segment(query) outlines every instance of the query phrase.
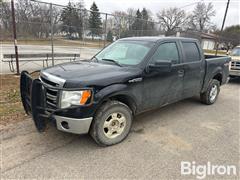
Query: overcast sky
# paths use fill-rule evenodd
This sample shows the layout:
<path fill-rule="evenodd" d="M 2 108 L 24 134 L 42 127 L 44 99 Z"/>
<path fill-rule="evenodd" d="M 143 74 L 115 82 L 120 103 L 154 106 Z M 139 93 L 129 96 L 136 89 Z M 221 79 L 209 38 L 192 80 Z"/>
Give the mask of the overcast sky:
<path fill-rule="evenodd" d="M 111 13 L 116 10 L 124 11 L 128 9 L 129 8 L 141 9 L 144 7 L 150 10 L 153 14 L 154 15 L 159 11 L 165 8 L 172 7 L 178 7 L 184 9 L 188 13 L 190 13 L 193 9 L 195 5 L 194 2 L 197 2 L 202 1 L 208 3 L 208 2 L 212 2 L 216 11 L 216 15 L 212 20 L 220 29 L 222 22 L 227 2 L 227 0 L 95 0 L 96 3 L 100 11 L 103 12 Z M 225 23 L 225 27 L 228 26 L 233 25 L 240 24 L 240 0 L 231 0 L 230 3 L 226 21 Z M 55 3 L 57 4 L 66 5 L 70 1 L 68 0 L 42 0 L 42 1 Z M 93 0 L 84 0 L 85 5 L 87 9 L 90 9 L 91 4 L 93 3 Z M 79 0 L 69 0 L 72 2 L 76 2 Z"/>

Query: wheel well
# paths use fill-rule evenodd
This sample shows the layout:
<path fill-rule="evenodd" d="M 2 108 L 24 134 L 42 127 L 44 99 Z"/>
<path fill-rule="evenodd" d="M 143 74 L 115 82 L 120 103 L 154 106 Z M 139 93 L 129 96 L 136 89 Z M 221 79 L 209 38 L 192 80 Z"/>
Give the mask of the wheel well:
<path fill-rule="evenodd" d="M 222 84 L 222 74 L 219 73 L 217 74 L 212 78 L 217 80 L 221 83 L 219 84 Z"/>
<path fill-rule="evenodd" d="M 133 99 L 130 97 L 126 95 L 116 95 L 109 98 L 111 100 L 116 100 L 121 102 L 125 104 L 131 109 L 133 114 L 137 113 L 136 112 L 137 107 Z"/>

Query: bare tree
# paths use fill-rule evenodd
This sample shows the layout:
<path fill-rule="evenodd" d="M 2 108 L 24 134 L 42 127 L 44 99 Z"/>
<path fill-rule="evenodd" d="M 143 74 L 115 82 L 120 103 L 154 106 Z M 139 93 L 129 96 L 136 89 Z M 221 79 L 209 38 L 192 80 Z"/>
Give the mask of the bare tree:
<path fill-rule="evenodd" d="M 114 25 L 116 29 L 122 30 L 126 30 L 128 28 L 127 25 L 128 27 L 128 22 L 126 18 L 127 16 L 126 12 L 122 11 L 115 11 L 113 12 L 114 18 Z"/>
<path fill-rule="evenodd" d="M 113 13 L 112 11 L 113 16 L 108 16 L 107 21 L 107 32 L 112 31 L 110 32 L 114 34 L 113 35 L 120 37 L 121 33 L 122 32 L 127 30 L 128 29 L 128 25 L 127 16 L 126 12 L 122 11 L 114 11 Z M 105 20 L 103 20 L 103 24 L 105 24 Z"/>
<path fill-rule="evenodd" d="M 189 16 L 189 27 L 194 30 L 200 31 L 209 30 L 213 28 L 214 28 L 214 26 L 211 22 L 211 19 L 214 15 L 215 17 L 215 11 L 212 3 L 205 4 L 204 2 L 199 2 L 194 9 L 193 14 Z"/>
<path fill-rule="evenodd" d="M 51 10 L 49 5 L 38 3 L 34 3 L 28 0 L 20 0 L 22 1 L 17 1 L 16 6 L 16 13 L 17 29 L 20 37 L 22 36 L 40 38 L 48 38 L 50 33 L 51 14 Z M 60 11 L 58 8 L 54 7 L 52 8 L 53 22 L 55 24 L 59 23 L 60 17 Z M 54 32 L 56 32 L 56 28 L 54 28 Z"/>
<path fill-rule="evenodd" d="M 175 31 L 186 23 L 186 19 L 187 20 L 185 11 L 175 7 L 175 8 L 164 9 L 158 13 L 157 14 L 158 19 L 160 24 L 161 25 L 163 30 L 165 31 L 165 35 L 170 35 L 175 32 Z"/>
<path fill-rule="evenodd" d="M 136 14 L 137 10 L 133 8 L 128 8 L 126 13 L 128 17 L 128 21 L 127 19 L 128 23 L 128 28 L 130 29 L 135 20 L 134 18 Z"/>
<path fill-rule="evenodd" d="M 12 28 L 11 21 L 11 14 L 10 3 L 8 2 L 4 2 L 0 0 L 0 28 L 2 33 L 5 32 L 9 32 L 7 33 L 11 32 L 11 26 Z"/>

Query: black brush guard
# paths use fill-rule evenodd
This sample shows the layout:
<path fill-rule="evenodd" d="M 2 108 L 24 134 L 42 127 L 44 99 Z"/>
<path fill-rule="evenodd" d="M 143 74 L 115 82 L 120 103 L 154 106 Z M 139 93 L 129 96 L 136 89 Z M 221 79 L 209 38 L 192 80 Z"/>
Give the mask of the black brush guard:
<path fill-rule="evenodd" d="M 85 90 L 85 88 L 69 88 L 51 87 L 42 82 L 38 79 L 33 79 L 30 74 L 26 71 L 22 71 L 24 72 L 21 72 L 20 82 L 20 86 L 21 98 L 23 106 L 25 110 L 26 114 L 31 115 L 36 127 L 39 132 L 43 132 L 46 128 L 47 122 L 51 121 L 55 123 L 54 115 L 67 110 L 74 109 L 77 107 L 70 107 L 62 109 L 60 108 L 52 109 L 48 107 L 47 108 L 46 97 L 46 90 L 47 88 L 59 90 Z M 91 97 L 91 102 L 88 104 L 82 106 L 82 108 L 89 107 L 92 103 L 92 99 Z M 89 90 L 93 91 L 92 89 L 88 88 L 86 89 Z M 93 108 L 89 108 L 93 110 L 95 109 Z"/>
<path fill-rule="evenodd" d="M 47 113 L 46 110 L 47 110 L 46 105 L 45 99 L 45 88 L 39 79 L 33 79 L 27 71 L 23 71 L 22 73 L 21 71 L 20 84 L 21 99 L 25 112 L 29 115 L 31 115 L 36 127 L 39 132 L 43 132 L 46 128 L 47 120 L 51 117 L 51 113 Z M 55 110 L 49 109 L 48 110 L 50 112 Z"/>

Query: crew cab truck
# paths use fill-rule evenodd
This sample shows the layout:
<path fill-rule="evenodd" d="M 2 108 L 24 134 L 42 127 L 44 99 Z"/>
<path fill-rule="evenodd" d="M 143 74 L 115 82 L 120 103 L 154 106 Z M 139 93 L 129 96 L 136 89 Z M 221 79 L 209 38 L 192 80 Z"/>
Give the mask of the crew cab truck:
<path fill-rule="evenodd" d="M 24 71 L 21 74 L 21 96 L 24 108 L 27 114 L 31 115 L 39 132 L 45 131 L 48 122 L 53 122 L 58 130 L 71 133 L 80 134 L 90 133 L 93 138 L 99 145 L 106 146 L 112 145 L 120 142 L 126 138 L 130 130 L 134 116 L 145 111 L 161 107 L 192 96 L 199 95 L 202 102 L 208 105 L 213 104 L 217 99 L 220 90 L 220 86 L 226 83 L 229 75 L 229 65 L 230 57 L 220 57 L 208 56 L 205 58 L 198 41 L 194 39 L 171 37 L 173 38 L 161 37 L 135 37 L 121 39 L 108 46 L 98 53 L 90 60 L 84 60 L 62 64 L 41 70 L 39 78 L 35 79 L 28 72 Z"/>

